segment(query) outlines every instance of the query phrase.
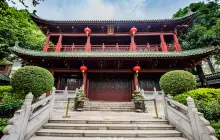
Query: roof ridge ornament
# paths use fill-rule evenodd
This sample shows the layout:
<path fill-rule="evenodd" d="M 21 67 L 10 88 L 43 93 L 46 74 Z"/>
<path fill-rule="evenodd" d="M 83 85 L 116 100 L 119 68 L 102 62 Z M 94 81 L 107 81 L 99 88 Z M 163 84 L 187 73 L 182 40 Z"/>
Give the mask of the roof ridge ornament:
<path fill-rule="evenodd" d="M 31 14 L 38 16 L 36 14 L 37 10 L 33 10 L 33 13 Z"/>

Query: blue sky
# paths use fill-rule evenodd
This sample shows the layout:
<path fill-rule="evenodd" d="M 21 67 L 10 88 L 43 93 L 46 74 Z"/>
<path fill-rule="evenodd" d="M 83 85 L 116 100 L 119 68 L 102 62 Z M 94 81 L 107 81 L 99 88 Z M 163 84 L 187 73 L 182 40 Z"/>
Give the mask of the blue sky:
<path fill-rule="evenodd" d="M 191 3 L 196 2 L 203 1 L 201 0 L 45 0 L 35 8 L 31 6 L 29 7 L 29 11 L 33 11 L 33 9 L 37 9 L 37 15 L 41 17 L 46 19 L 61 20 L 126 20 L 135 19 L 133 20 L 140 19 L 158 19 L 171 18 L 172 16 L 178 9 L 183 8 Z M 19 9 L 25 8 L 20 4 L 14 5 Z M 31 0 L 25 0 L 30 6 Z M 15 0 L 13 1 L 19 1 Z"/>

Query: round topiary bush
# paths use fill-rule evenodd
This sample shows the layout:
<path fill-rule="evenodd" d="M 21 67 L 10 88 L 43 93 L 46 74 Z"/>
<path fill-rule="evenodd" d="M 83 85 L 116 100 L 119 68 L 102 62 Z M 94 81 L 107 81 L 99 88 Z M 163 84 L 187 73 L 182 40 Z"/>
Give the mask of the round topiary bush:
<path fill-rule="evenodd" d="M 43 68 L 36 66 L 26 66 L 19 69 L 12 75 L 11 80 L 11 84 L 14 91 L 14 92 L 19 93 L 23 92 L 26 94 L 30 93 L 31 91 L 35 98 L 37 98 L 43 94 L 51 90 L 54 84 L 54 79 L 51 73 L 47 70 Z"/>
<path fill-rule="evenodd" d="M 182 70 L 174 70 L 176 71 L 172 71 L 168 72 L 161 77 L 160 80 L 160 86 L 163 91 L 167 94 L 169 94 L 173 96 L 186 92 L 195 88 L 196 86 L 196 80 L 194 76 L 189 72 Z"/>

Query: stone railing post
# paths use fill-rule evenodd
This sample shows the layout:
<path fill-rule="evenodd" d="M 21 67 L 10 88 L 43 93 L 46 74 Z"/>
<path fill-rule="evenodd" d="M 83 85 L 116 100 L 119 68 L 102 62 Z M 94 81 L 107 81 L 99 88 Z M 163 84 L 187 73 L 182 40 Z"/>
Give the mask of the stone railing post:
<path fill-rule="evenodd" d="M 51 93 L 52 98 L 50 103 L 51 103 L 50 113 L 49 116 L 51 120 L 52 116 L 54 106 L 55 98 L 55 93 L 56 89 L 57 88 L 53 87 Z"/>
<path fill-rule="evenodd" d="M 163 102 L 164 110 L 164 116 L 167 121 L 168 118 L 167 105 L 166 97 L 164 91 L 162 91 Z"/>
<path fill-rule="evenodd" d="M 25 111 L 25 113 L 22 124 L 21 131 L 20 135 L 19 140 L 24 140 L 26 133 L 28 123 L 30 115 L 31 115 L 31 105 L 33 100 L 33 96 L 31 92 L 27 95 L 26 95 L 23 106 L 22 105 L 22 109 L 26 110 Z"/>
<path fill-rule="evenodd" d="M 188 114 L 190 121 L 191 127 L 193 134 L 193 136 L 194 140 L 200 140 L 198 129 L 196 122 L 197 121 L 194 113 L 199 111 L 197 109 L 195 106 L 195 103 L 193 98 L 189 97 L 187 99 L 188 110 Z"/>

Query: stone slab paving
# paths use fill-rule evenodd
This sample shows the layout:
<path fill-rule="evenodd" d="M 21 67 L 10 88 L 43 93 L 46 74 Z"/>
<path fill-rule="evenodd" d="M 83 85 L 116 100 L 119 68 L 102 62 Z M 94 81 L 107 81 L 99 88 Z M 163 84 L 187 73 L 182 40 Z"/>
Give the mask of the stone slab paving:
<path fill-rule="evenodd" d="M 158 138 L 119 138 L 121 137 L 117 138 L 110 138 L 94 137 L 88 137 L 90 138 L 86 137 L 51 137 L 43 136 L 39 136 L 37 137 L 35 136 L 30 139 L 31 140 L 187 140 L 187 139 L 179 137 L 174 137 Z"/>
<path fill-rule="evenodd" d="M 85 111 L 81 112 L 69 111 L 69 114 L 70 118 L 73 118 L 77 120 L 154 120 L 155 114 L 156 113 L 152 111 L 147 113 L 143 113 L 129 112 L 112 112 L 104 111 L 106 112 L 98 111 Z M 65 114 L 65 110 L 54 110 L 53 115 L 53 119 L 62 119 Z M 159 117 L 163 118 L 163 112 L 160 112 L 159 115 Z"/>

